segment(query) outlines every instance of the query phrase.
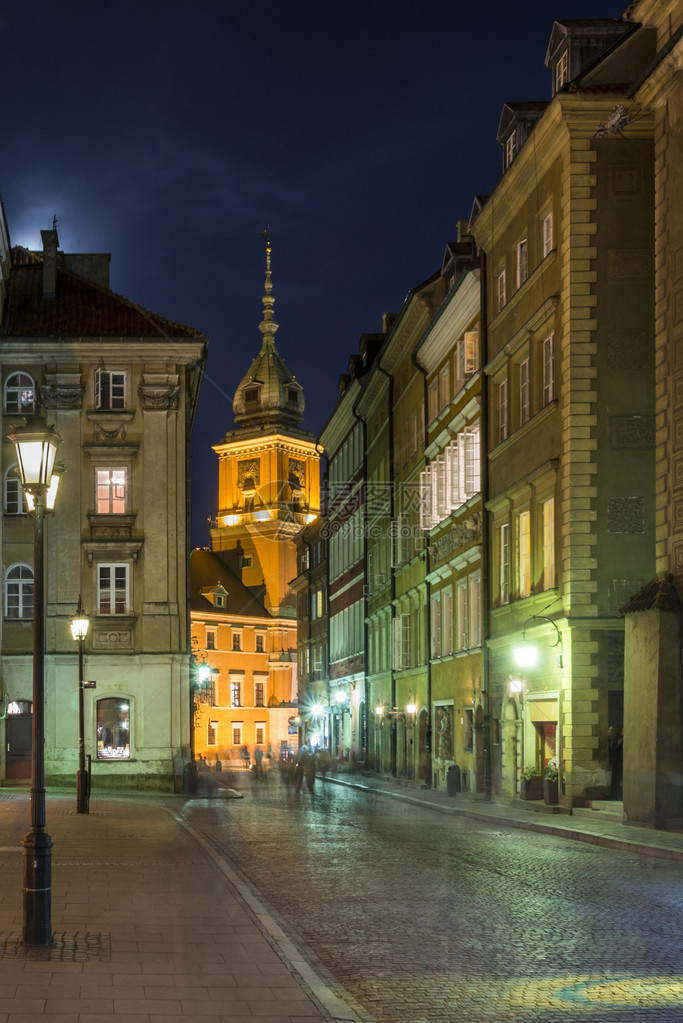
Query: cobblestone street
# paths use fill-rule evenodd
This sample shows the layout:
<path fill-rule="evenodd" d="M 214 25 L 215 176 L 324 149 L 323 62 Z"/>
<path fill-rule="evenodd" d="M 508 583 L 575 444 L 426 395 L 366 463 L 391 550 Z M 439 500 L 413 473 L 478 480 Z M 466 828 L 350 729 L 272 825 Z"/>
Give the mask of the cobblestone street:
<path fill-rule="evenodd" d="M 239 869 L 299 948 L 313 961 L 362 1020 L 386 1023 L 456 1023 L 544 1021 L 621 1023 L 683 1020 L 683 965 L 681 961 L 681 864 L 438 813 L 372 794 L 318 782 L 314 794 L 292 792 L 275 779 L 246 789 L 243 800 L 197 800 L 184 805 L 183 817 Z"/>

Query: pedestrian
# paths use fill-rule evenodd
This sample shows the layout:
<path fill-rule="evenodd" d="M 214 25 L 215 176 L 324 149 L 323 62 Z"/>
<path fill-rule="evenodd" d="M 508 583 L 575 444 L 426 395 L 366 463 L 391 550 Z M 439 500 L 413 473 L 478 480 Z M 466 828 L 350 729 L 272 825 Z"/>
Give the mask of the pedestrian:
<path fill-rule="evenodd" d="M 256 777 L 260 779 L 262 778 L 263 770 L 263 750 L 257 746 L 254 753 L 255 769 Z"/>
<path fill-rule="evenodd" d="M 249 750 L 246 744 L 242 748 L 242 756 L 244 763 L 244 767 L 247 772 L 250 768 L 250 755 Z"/>

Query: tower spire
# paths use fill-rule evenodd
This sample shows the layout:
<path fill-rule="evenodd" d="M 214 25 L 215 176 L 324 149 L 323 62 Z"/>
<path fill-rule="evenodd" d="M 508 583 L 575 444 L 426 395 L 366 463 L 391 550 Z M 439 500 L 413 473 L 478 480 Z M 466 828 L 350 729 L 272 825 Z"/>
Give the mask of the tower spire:
<path fill-rule="evenodd" d="M 272 248 L 268 224 L 262 235 L 266 242 L 266 259 L 265 292 L 262 300 L 263 308 L 263 318 L 259 326 L 259 330 L 263 337 L 264 342 L 270 341 L 274 345 L 274 335 L 278 328 L 278 324 L 275 322 L 273 310 L 275 300 L 272 293 L 271 253 Z"/>

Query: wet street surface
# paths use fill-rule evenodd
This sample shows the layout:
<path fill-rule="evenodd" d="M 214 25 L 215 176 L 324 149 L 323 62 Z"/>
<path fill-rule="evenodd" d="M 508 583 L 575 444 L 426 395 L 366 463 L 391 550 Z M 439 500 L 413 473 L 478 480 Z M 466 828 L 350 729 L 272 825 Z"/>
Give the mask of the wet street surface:
<path fill-rule="evenodd" d="M 360 1019 L 377 1023 L 489 1023 L 547 1023 L 683 1021 L 682 870 L 679 864 L 445 814 L 378 795 L 318 781 L 314 792 L 293 792 L 274 775 L 266 782 L 246 784 L 242 800 L 200 799 L 186 802 L 179 814 L 240 871 L 299 948 L 334 985 Z"/>

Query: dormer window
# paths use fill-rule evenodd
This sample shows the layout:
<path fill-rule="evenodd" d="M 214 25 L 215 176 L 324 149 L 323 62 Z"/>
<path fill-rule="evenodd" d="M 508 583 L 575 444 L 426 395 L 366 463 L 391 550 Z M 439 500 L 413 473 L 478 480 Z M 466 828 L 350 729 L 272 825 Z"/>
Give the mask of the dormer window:
<path fill-rule="evenodd" d="M 298 403 L 298 391 L 293 388 L 288 388 L 288 401 L 294 403 Z"/>
<path fill-rule="evenodd" d="M 513 131 L 508 137 L 505 143 L 505 168 L 507 169 L 513 161 L 516 153 L 516 131 Z"/>
<path fill-rule="evenodd" d="M 245 404 L 249 405 L 252 404 L 257 404 L 259 400 L 259 388 L 250 388 L 244 391 L 244 396 Z"/>
<path fill-rule="evenodd" d="M 554 68 L 554 92 L 557 93 L 568 83 L 569 77 L 569 58 L 568 49 L 565 49 L 560 55 Z"/>

